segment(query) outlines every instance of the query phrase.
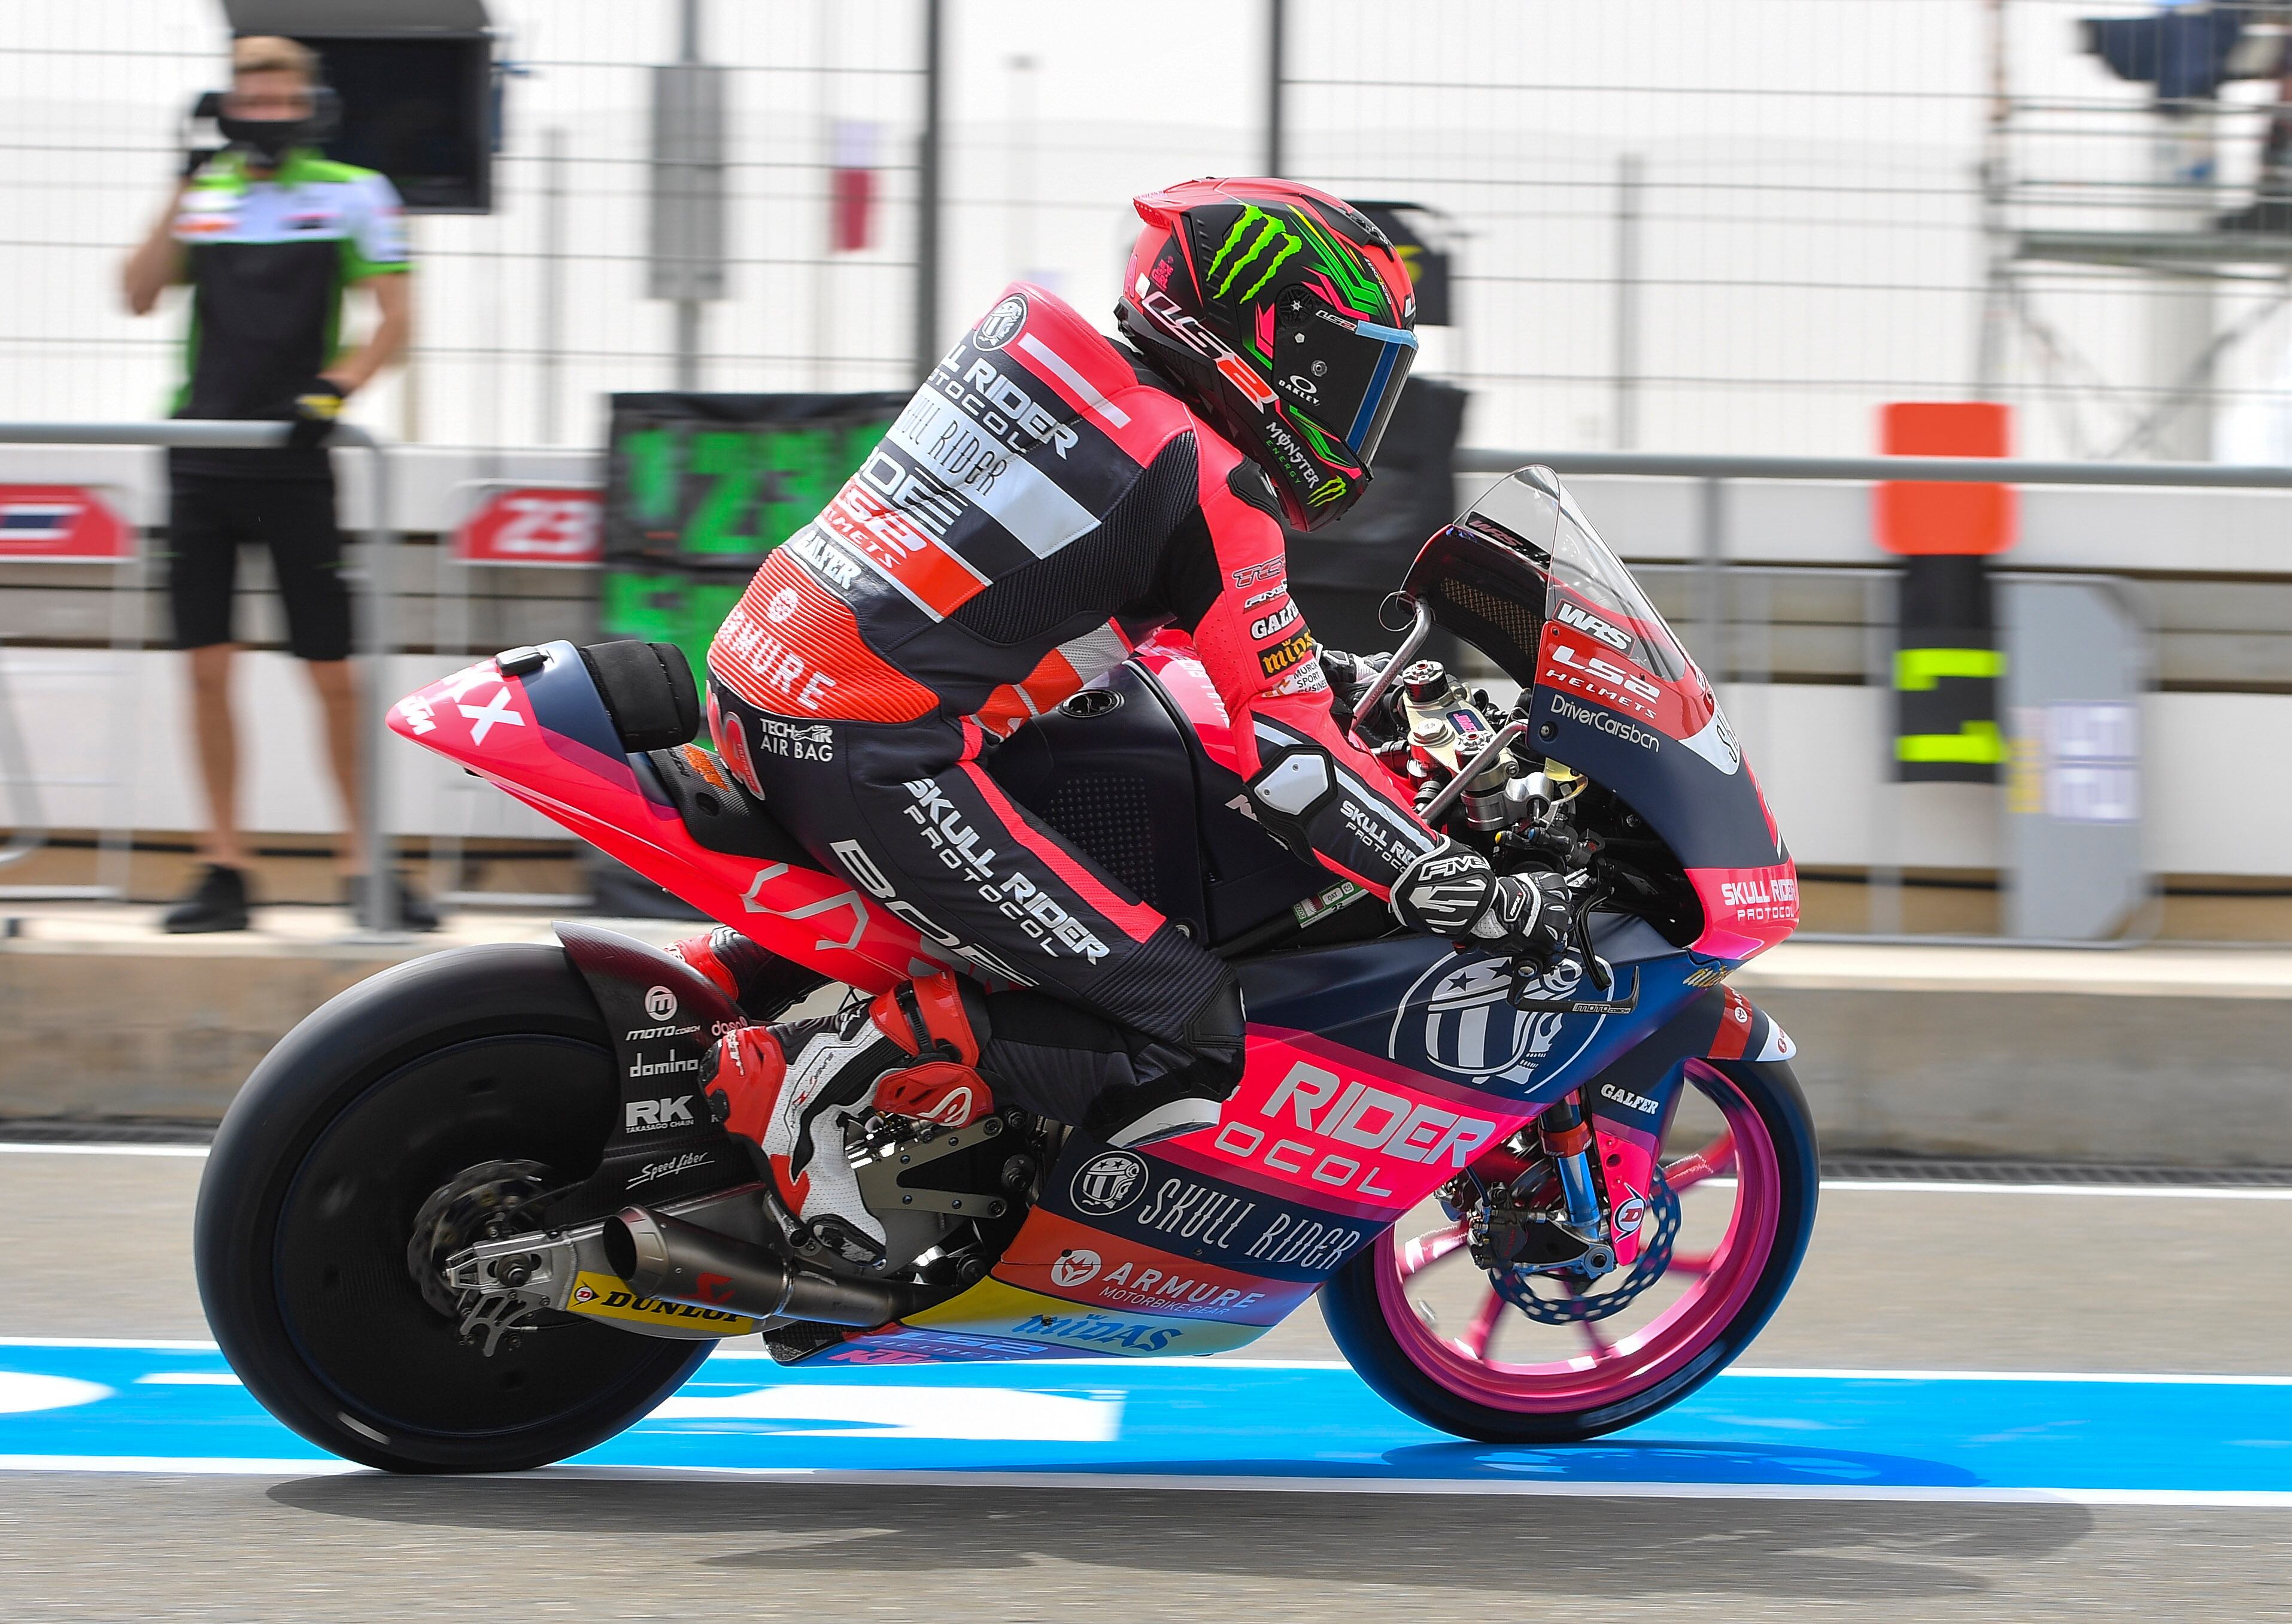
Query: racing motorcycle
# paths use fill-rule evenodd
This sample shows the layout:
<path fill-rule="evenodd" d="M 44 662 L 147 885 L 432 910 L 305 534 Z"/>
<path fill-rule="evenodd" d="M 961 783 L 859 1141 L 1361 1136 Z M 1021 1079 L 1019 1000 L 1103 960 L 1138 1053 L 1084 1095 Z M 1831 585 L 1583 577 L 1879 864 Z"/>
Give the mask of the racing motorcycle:
<path fill-rule="evenodd" d="M 781 1363 L 808 1366 L 1210 1354 L 1247 1345 L 1318 1293 L 1331 1337 L 1373 1389 L 1435 1429 L 1498 1443 L 1581 1441 L 1644 1420 L 1736 1359 L 1780 1302 L 1805 1249 L 1817 1200 L 1816 1144 L 1785 1032 L 1724 980 L 1796 925 L 1796 873 L 1758 783 L 1703 675 L 1548 469 L 1509 475 L 1420 552 L 1399 598 L 1413 622 L 1395 655 L 1350 692 L 1353 733 L 1415 791 L 1421 813 L 1497 865 L 1587 872 L 1576 952 L 1553 972 L 1399 931 L 1376 900 L 1295 857 L 1255 821 L 1216 696 L 1182 638 L 1161 638 L 1002 745 L 990 768 L 1009 792 L 1238 970 L 1250 1022 L 1247 1071 L 1216 1127 L 1134 1150 L 1013 1110 L 957 1128 L 881 1115 L 856 1127 L 848 1151 L 890 1256 L 864 1268 L 820 1246 L 781 1208 L 753 1151 L 714 1119 L 701 1067 L 718 1035 L 840 982 L 860 997 L 965 960 L 879 882 L 819 866 L 694 738 L 698 700 L 684 662 L 561 642 L 506 651 L 399 700 L 390 723 L 762 944 L 779 979 L 742 1009 L 676 957 L 590 925 L 559 924 L 557 943 L 459 948 L 405 963 L 347 990 L 300 1023 L 259 1065 L 220 1126 L 199 1194 L 195 1247 L 205 1310 L 230 1365 L 273 1415 L 331 1452 L 394 1471 L 501 1471 L 561 1460 L 621 1432 L 679 1388 L 719 1338 L 755 1335 Z M 1508 703 L 1418 653 L 1436 626 L 1474 648 L 1518 691 Z"/>

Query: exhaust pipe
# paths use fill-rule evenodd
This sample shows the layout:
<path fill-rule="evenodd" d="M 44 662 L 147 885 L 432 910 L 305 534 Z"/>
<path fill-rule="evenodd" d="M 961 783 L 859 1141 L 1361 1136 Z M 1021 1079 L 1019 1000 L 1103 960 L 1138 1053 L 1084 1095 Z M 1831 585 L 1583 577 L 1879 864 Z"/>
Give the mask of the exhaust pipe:
<path fill-rule="evenodd" d="M 878 1326 L 923 1305 L 926 1295 L 911 1286 L 842 1279 L 787 1264 L 759 1246 L 641 1207 L 630 1207 L 604 1223 L 601 1238 L 608 1264 L 631 1288 L 646 1297 L 691 1304 L 761 1319 L 783 1316 L 827 1324 L 860 1327 Z"/>

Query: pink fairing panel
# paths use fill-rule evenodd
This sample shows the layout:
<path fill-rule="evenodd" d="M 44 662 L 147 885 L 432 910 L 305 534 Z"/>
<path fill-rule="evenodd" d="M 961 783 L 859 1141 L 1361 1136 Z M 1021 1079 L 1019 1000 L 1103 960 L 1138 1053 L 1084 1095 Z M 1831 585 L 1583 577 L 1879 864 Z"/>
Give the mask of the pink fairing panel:
<path fill-rule="evenodd" d="M 1409 1209 L 1528 1120 L 1537 1108 L 1446 1079 L 1436 1079 L 1306 1032 L 1251 1023 L 1245 1075 L 1223 1111 L 1220 1126 L 1159 1143 L 1156 1156 L 1203 1175 L 1327 1213 L 1384 1221 Z"/>
<path fill-rule="evenodd" d="M 1787 857 L 1780 863 L 1756 868 L 1691 869 L 1685 871 L 1704 907 L 1705 930 L 1692 945 L 1695 952 L 1737 961 L 1747 959 L 1786 940 L 1796 930 L 1799 917 L 1798 885 L 1794 863 Z"/>
<path fill-rule="evenodd" d="M 464 766 L 709 915 L 749 935 L 768 949 L 866 991 L 882 991 L 903 980 L 944 968 L 911 926 L 883 911 L 848 882 L 798 862 L 758 860 L 712 851 L 694 840 L 674 808 L 646 796 L 628 760 L 541 723 L 523 678 L 504 675 L 489 659 L 432 684 L 394 705 L 387 718 L 393 731 Z M 570 644 L 551 645 L 553 662 L 574 658 Z"/>

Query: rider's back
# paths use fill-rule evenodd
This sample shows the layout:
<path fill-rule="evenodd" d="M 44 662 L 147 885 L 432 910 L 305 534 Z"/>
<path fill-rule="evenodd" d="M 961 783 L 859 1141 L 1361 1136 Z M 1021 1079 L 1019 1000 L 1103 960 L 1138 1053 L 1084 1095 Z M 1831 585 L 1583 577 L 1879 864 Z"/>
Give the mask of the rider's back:
<path fill-rule="evenodd" d="M 932 714 L 973 718 L 989 734 L 1004 735 L 1121 660 L 1137 635 L 1174 618 L 1191 625 L 1221 587 L 1218 555 L 1241 546 L 1271 587 L 1283 578 L 1274 497 L 1259 472 L 1115 344 L 1052 294 L 1016 286 L 940 361 L 884 438 L 819 515 L 766 562 L 718 634 L 709 661 L 719 679 L 758 707 L 788 717 L 903 723 Z M 1213 524 L 1236 501 L 1248 503 L 1254 525 Z M 1246 541 L 1211 531 L 1252 530 Z"/>

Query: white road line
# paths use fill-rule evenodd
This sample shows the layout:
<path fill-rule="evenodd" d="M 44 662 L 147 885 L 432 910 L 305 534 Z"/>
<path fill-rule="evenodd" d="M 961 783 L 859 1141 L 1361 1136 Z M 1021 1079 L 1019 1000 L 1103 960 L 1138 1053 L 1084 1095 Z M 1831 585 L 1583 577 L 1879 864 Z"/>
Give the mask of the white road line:
<path fill-rule="evenodd" d="M 0 1152 L 34 1154 L 84 1155 L 114 1155 L 205 1159 L 208 1154 L 208 1147 L 201 1145 L 80 1143 L 0 1142 Z"/>
<path fill-rule="evenodd" d="M 338 1458 L 262 1458 L 144 1457 L 141 1456 L 0 1455 L 0 1472 L 126 1473 L 157 1475 L 258 1475 L 287 1478 L 366 1472 L 372 1470 L 359 1464 Z"/>
<path fill-rule="evenodd" d="M 212 1340 L 192 1339 L 108 1338 L 44 1337 L 0 1337 L 0 1346 L 52 1348 L 104 1348 L 173 1351 L 219 1352 L 219 1345 Z"/>
<path fill-rule="evenodd" d="M 1970 1194 L 2069 1196 L 2191 1200 L 2292 1201 L 2292 1187 L 2222 1187 L 2065 1184 L 2019 1184 L 1971 1181 L 1826 1179 L 1820 1185 L 1824 1192 L 1852 1192 Z"/>
<path fill-rule="evenodd" d="M 733 1482 L 801 1478 L 811 1483 L 880 1487 L 1035 1489 L 1301 1494 L 2008 1505 L 2074 1505 L 2292 1511 L 2292 1491 L 2118 1489 L 1667 1483 L 1312 1476 L 1280 1477 L 1135 1473 L 904 1471 L 552 1466 L 524 1473 L 482 1475 L 519 1482 L 555 1479 L 620 1482 L 674 1480 Z M 260 1476 L 278 1479 L 369 1473 L 370 1468 L 336 1458 L 254 1458 L 60 1455 L 0 1455 L 0 1472 Z"/>

